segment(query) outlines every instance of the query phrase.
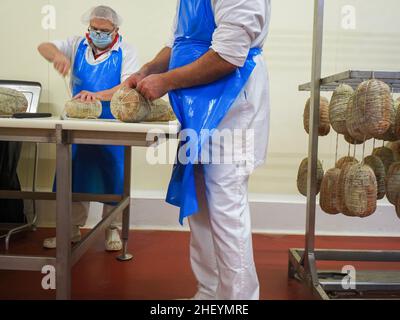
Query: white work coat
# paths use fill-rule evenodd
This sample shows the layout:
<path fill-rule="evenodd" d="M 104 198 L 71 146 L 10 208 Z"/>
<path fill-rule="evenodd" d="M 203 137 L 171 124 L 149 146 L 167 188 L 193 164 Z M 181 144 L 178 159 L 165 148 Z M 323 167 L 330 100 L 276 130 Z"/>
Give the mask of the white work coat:
<path fill-rule="evenodd" d="M 245 63 L 250 48 L 262 48 L 269 32 L 271 9 L 271 0 L 239 0 L 235 1 L 219 0 L 209 0 L 212 4 L 215 20 L 217 27 L 213 35 L 213 40 L 210 48 L 216 52 L 225 60 L 239 67 Z M 252 129 L 254 134 L 254 141 L 247 141 L 246 145 L 251 147 L 245 153 L 248 171 L 247 173 L 251 173 L 253 169 L 263 164 L 265 161 L 269 137 L 270 106 L 269 87 L 269 81 L 266 63 L 262 54 L 255 58 L 256 66 L 248 82 L 224 119 L 217 129 Z M 173 24 L 173 33 L 166 46 L 173 47 L 178 11 Z M 243 157 L 243 151 L 239 148 L 233 152 L 240 153 L 233 156 L 237 159 Z M 179 8 L 180 0 L 177 6 Z"/>

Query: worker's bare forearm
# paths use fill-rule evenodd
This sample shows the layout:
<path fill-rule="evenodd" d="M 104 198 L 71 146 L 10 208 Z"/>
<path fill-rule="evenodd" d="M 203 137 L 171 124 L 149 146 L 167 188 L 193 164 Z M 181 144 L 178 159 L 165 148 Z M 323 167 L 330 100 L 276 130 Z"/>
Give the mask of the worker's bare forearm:
<path fill-rule="evenodd" d="M 70 59 L 63 54 L 54 44 L 50 43 L 41 43 L 43 44 L 39 45 L 38 50 L 43 57 L 48 61 L 52 63 L 53 63 L 55 69 L 64 77 L 70 72 L 71 64 L 71 63 Z"/>
<path fill-rule="evenodd" d="M 113 97 L 114 93 L 120 89 L 122 85 L 118 85 L 110 89 L 98 92 L 96 94 L 99 100 L 100 99 L 102 101 L 111 101 L 112 97 Z"/>
<path fill-rule="evenodd" d="M 199 59 L 189 65 L 169 71 L 164 75 L 169 84 L 170 91 L 171 90 L 186 88 L 212 83 L 235 71 L 237 67 L 223 59 L 219 54 L 212 50 L 210 50 Z"/>
<path fill-rule="evenodd" d="M 52 62 L 53 62 L 56 55 L 60 53 L 60 52 L 56 46 L 54 44 L 50 43 L 43 43 L 39 45 L 38 50 L 39 52 L 47 61 Z"/>
<path fill-rule="evenodd" d="M 164 73 L 168 71 L 171 54 L 171 48 L 167 47 L 164 47 L 156 56 L 153 60 L 143 66 L 141 70 L 138 72 L 140 72 L 147 76 L 147 75 Z"/>

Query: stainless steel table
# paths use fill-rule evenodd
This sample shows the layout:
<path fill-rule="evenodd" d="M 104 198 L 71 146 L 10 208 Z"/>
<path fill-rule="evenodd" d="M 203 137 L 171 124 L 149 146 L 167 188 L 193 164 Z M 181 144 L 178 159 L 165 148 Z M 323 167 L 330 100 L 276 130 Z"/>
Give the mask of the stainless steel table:
<path fill-rule="evenodd" d="M 123 244 L 122 254 L 117 258 L 121 261 L 131 260 L 132 256 L 128 252 L 128 247 L 131 177 L 131 147 L 136 146 L 147 147 L 155 142 L 157 136 L 152 135 L 150 140 L 148 134 L 154 130 L 164 134 L 166 138 L 176 138 L 180 128 L 178 122 L 166 123 L 148 123 L 128 124 L 115 121 L 87 120 L 64 120 L 56 117 L 44 119 L 0 119 L 0 141 L 14 141 L 56 144 L 56 160 L 57 192 L 36 192 L 0 191 L 0 198 L 15 199 L 56 200 L 56 228 L 57 248 L 55 257 L 31 256 L 26 256 L 6 254 L 0 255 L 0 269 L 7 270 L 20 270 L 41 271 L 44 265 L 53 265 L 56 270 L 56 299 L 71 299 L 71 268 L 104 231 L 118 214 L 123 214 L 122 240 Z M 124 195 L 73 194 L 71 188 L 71 144 L 119 145 L 125 147 Z M 95 226 L 78 244 L 70 245 L 71 205 L 72 201 L 88 201 L 119 202 L 112 212 Z"/>

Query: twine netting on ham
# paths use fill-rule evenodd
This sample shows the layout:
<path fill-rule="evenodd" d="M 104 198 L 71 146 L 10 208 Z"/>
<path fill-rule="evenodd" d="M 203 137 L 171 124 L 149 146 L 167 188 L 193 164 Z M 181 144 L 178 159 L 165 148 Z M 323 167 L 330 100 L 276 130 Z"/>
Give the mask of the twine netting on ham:
<path fill-rule="evenodd" d="M 338 160 L 338 135 L 336 140 L 335 168 L 329 170 L 324 174 L 320 187 L 320 205 L 322 210 L 329 214 L 343 213 L 345 215 L 353 217 L 368 217 L 376 211 L 377 201 L 387 196 L 390 202 L 395 205 L 398 215 L 400 215 L 400 163 L 393 163 L 400 160 L 400 98 L 394 101 L 390 87 L 384 82 L 374 78 L 361 82 L 355 90 L 348 84 L 340 84 L 333 93 L 328 108 L 328 119 L 326 119 L 326 99 L 322 97 L 320 101 L 318 136 L 324 136 L 329 134 L 330 126 L 338 134 L 343 135 L 345 141 L 349 144 L 347 156 Z M 309 134 L 310 100 L 308 99 L 304 110 L 303 121 L 305 131 Z M 367 140 L 374 138 L 372 155 L 364 157 L 368 145 Z M 357 145 L 362 145 L 362 163 L 358 163 L 356 156 Z M 375 139 L 382 141 L 382 147 L 375 148 Z M 391 142 L 385 148 L 385 141 Z M 353 145 L 353 154 L 351 145 Z"/>
<path fill-rule="evenodd" d="M 349 101 L 355 91 L 350 86 L 345 84 L 340 84 L 334 92 L 331 99 L 329 106 L 329 117 L 330 123 L 333 129 L 339 134 L 348 135 L 348 131 L 346 125 L 346 113 Z"/>
<path fill-rule="evenodd" d="M 386 178 L 384 165 L 382 161 L 379 157 L 371 155 L 371 156 L 366 157 L 364 160 L 364 164 L 369 166 L 374 172 L 377 182 L 377 199 L 379 200 L 384 198 L 386 191 L 386 187 L 385 178 Z"/>
<path fill-rule="evenodd" d="M 336 162 L 335 167 L 339 169 L 343 169 L 343 167 L 347 164 L 357 164 L 358 162 L 358 160 L 354 157 L 350 156 L 346 156 L 341 158 Z"/>
<path fill-rule="evenodd" d="M 68 118 L 87 119 L 96 119 L 100 117 L 102 113 L 102 106 L 101 101 L 97 100 L 93 102 L 84 102 L 78 99 L 68 101 L 65 105 L 64 111 Z"/>
<path fill-rule="evenodd" d="M 394 128 L 394 133 L 399 140 L 400 138 L 400 98 L 398 98 L 394 103 L 396 112 Z"/>
<path fill-rule="evenodd" d="M 115 93 L 112 98 L 111 103 L 111 111 L 114 117 L 119 120 L 125 122 L 138 122 L 143 121 L 150 112 L 150 103 L 140 94 L 136 90 L 124 87 L 123 87 Z"/>
<path fill-rule="evenodd" d="M 362 144 L 365 142 L 360 140 L 355 139 L 349 134 L 345 134 L 344 137 L 345 141 L 349 143 L 349 144 L 358 145 Z"/>
<path fill-rule="evenodd" d="M 346 162 L 342 165 L 339 177 L 338 184 L 338 190 L 337 207 L 338 211 L 342 213 L 343 215 L 348 216 L 353 216 L 349 210 L 348 209 L 345 203 L 345 188 L 346 176 L 348 171 L 351 166 L 358 163 L 358 161 L 356 162 Z"/>
<path fill-rule="evenodd" d="M 328 135 L 330 131 L 329 112 L 329 102 L 327 98 L 321 96 L 320 99 L 319 119 L 319 123 L 318 132 L 319 136 L 324 136 Z M 309 133 L 310 108 L 311 98 L 309 98 L 306 103 L 303 115 L 303 122 L 304 128 L 307 133 Z"/>
<path fill-rule="evenodd" d="M 388 85 L 380 80 L 370 79 L 370 80 L 362 82 L 355 91 L 353 108 L 357 109 L 354 114 L 356 117 L 354 120 L 357 124 L 362 134 L 373 137 L 378 139 L 388 131 L 390 127 L 393 108 L 393 102 L 390 89 Z"/>
<path fill-rule="evenodd" d="M 356 164 L 351 166 L 350 166 L 345 177 L 345 185 L 344 192 L 345 204 L 351 215 L 359 217 L 366 217 L 371 215 L 376 211 L 377 203 L 377 183 L 375 175 L 373 171 L 369 166 L 361 164 Z"/>
<path fill-rule="evenodd" d="M 397 140 L 398 140 L 398 135 L 396 129 L 396 121 L 397 115 L 398 105 L 396 105 L 394 100 L 392 98 L 392 106 L 390 114 L 390 124 L 389 128 L 384 134 L 377 137 L 380 140 L 389 141 L 393 142 Z"/>
<path fill-rule="evenodd" d="M 28 102 L 24 94 L 16 90 L 7 88 L 0 87 L 0 116 L 10 116 L 16 113 L 22 113 L 27 111 L 28 107 Z"/>
<path fill-rule="evenodd" d="M 400 197 L 399 197 L 396 204 L 395 209 L 397 215 L 400 220 Z"/>
<path fill-rule="evenodd" d="M 111 112 L 115 118 L 121 121 L 130 123 L 146 121 L 147 122 L 167 122 L 176 120 L 175 115 L 169 103 L 161 99 L 150 101 L 144 98 L 140 93 L 133 89 L 123 87 L 115 93 L 111 101 Z"/>
<path fill-rule="evenodd" d="M 394 161 L 400 161 L 400 141 L 394 141 L 396 142 L 391 142 L 387 143 L 386 147 L 392 150 L 394 158 Z"/>
<path fill-rule="evenodd" d="M 340 171 L 342 170 L 334 168 L 327 171 L 324 176 L 321 184 L 320 197 L 320 204 L 321 208 L 324 212 L 329 214 L 334 215 L 339 213 L 338 206 L 338 202 L 339 184 L 338 186 Z"/>
<path fill-rule="evenodd" d="M 387 198 L 391 204 L 396 205 L 400 194 L 400 162 L 394 162 L 390 167 L 386 175 L 386 194 Z"/>
<path fill-rule="evenodd" d="M 151 110 L 147 117 L 146 116 L 145 121 L 150 122 L 165 122 L 172 121 L 176 120 L 176 117 L 170 104 L 166 101 L 162 99 L 158 99 L 151 102 Z"/>
<path fill-rule="evenodd" d="M 356 93 L 354 93 L 349 100 L 348 105 L 346 112 L 346 125 L 348 132 L 348 137 L 347 141 L 353 144 L 362 144 L 366 140 L 372 138 L 372 136 L 364 134 L 361 130 L 359 118 L 361 117 L 361 113 L 359 109 L 357 109 L 355 102 L 356 97 Z M 353 139 L 353 143 L 351 142 L 350 138 Z M 346 138 L 347 134 L 345 137 Z"/>
<path fill-rule="evenodd" d="M 298 190 L 303 196 L 307 196 L 307 188 L 308 166 L 308 158 L 304 158 L 306 159 L 303 159 L 300 165 L 298 170 L 297 181 L 297 186 Z M 322 162 L 318 160 L 317 165 L 317 195 L 320 191 L 320 188 L 324 173 Z"/>
<path fill-rule="evenodd" d="M 394 161 L 394 155 L 392 150 L 386 147 L 378 147 L 380 148 L 375 148 L 372 153 L 372 155 L 374 155 L 380 158 L 382 161 L 385 167 L 385 172 L 388 172 L 389 168 Z"/>

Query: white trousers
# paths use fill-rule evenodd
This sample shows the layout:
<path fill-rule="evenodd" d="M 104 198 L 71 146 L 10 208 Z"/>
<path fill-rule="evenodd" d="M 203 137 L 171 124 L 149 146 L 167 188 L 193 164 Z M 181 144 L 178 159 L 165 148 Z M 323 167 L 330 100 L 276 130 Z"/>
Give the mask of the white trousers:
<path fill-rule="evenodd" d="M 254 169 L 264 163 L 268 146 L 270 109 L 269 102 L 269 81 L 262 55 L 255 57 L 257 65 L 245 87 L 217 129 L 234 131 L 238 129 L 251 133 L 241 140 L 235 140 L 232 148 L 225 140 L 217 141 L 213 140 L 210 149 L 218 151 L 222 154 L 233 152 L 236 158 L 234 162 L 222 164 L 206 164 L 198 165 L 195 170 L 197 194 L 199 205 L 199 212 L 188 219 L 191 231 L 190 256 L 192 269 L 198 282 L 198 291 L 193 299 L 246 300 L 259 300 L 259 285 L 253 255 L 250 213 L 248 201 L 248 179 Z M 244 150 L 238 146 L 243 144 L 247 146 Z"/>
<path fill-rule="evenodd" d="M 199 212 L 188 219 L 191 231 L 190 256 L 192 269 L 198 282 L 198 292 L 193 299 L 206 300 L 259 300 L 259 284 L 253 257 L 251 226 L 248 198 L 248 175 L 244 175 L 240 165 L 217 165 L 209 164 L 207 165 L 198 165 L 195 170 L 197 194 L 200 208 Z"/>
<path fill-rule="evenodd" d="M 90 202 L 73 202 L 72 205 L 72 216 L 71 218 L 72 222 L 72 226 L 76 226 L 83 227 L 86 223 L 88 218 L 90 206 Z M 121 228 L 122 222 L 121 214 L 111 223 L 110 228 Z M 105 218 L 114 208 L 114 206 L 104 204 L 102 213 L 102 217 Z"/>

